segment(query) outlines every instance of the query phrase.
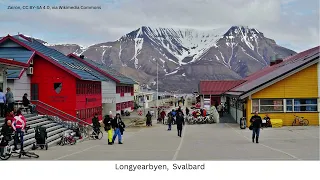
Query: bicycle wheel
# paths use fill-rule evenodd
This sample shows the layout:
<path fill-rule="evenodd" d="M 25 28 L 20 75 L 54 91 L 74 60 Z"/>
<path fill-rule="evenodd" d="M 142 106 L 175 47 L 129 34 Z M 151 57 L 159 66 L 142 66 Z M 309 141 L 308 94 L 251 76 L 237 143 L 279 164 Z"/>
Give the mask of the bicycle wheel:
<path fill-rule="evenodd" d="M 76 144 L 76 140 L 77 139 L 73 138 L 69 140 L 70 145 L 72 145 Z"/>
<path fill-rule="evenodd" d="M 98 137 L 98 139 L 101 140 L 103 136 L 103 135 L 102 131 L 99 130 L 98 134 L 99 132 Z"/>
<path fill-rule="evenodd" d="M 16 157 L 20 156 L 20 153 L 13 151 L 12 150 L 11 155 L 12 157 Z"/>
<path fill-rule="evenodd" d="M 8 160 L 11 156 L 11 154 L 7 154 L 3 156 L 0 156 L 0 159 L 3 160 Z"/>
<path fill-rule="evenodd" d="M 303 125 L 306 126 L 310 125 L 309 124 L 309 121 L 306 119 L 303 120 Z"/>
<path fill-rule="evenodd" d="M 26 156 L 30 158 L 39 158 L 39 155 L 36 154 L 32 152 L 27 152 L 23 155 Z"/>

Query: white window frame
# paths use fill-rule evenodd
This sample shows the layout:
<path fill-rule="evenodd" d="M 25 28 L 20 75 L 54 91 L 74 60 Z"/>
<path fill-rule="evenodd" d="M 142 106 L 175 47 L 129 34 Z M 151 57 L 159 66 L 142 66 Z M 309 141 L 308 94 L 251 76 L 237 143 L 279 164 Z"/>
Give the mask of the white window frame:
<path fill-rule="evenodd" d="M 295 98 L 290 99 L 292 98 L 288 99 L 284 99 L 286 100 L 290 100 L 292 101 L 292 105 L 286 105 L 286 108 L 284 109 L 287 109 L 287 106 L 292 106 L 292 111 L 286 111 L 289 112 L 303 112 L 301 113 L 306 112 L 319 112 L 319 103 L 315 104 L 310 104 L 296 105 L 300 107 L 305 106 L 317 106 L 317 110 L 315 111 L 297 111 L 293 110 L 295 109 L 295 103 L 294 105 L 295 99 L 306 99 L 306 100 L 317 99 L 317 102 L 319 102 L 319 99 L 317 98 L 297 98 L 293 99 Z"/>
<path fill-rule="evenodd" d="M 253 102 L 254 100 L 258 100 L 258 112 L 261 113 L 274 113 L 285 112 L 286 105 L 285 107 L 284 104 L 284 100 L 286 99 L 282 99 L 274 98 L 276 99 L 269 98 L 267 99 L 263 99 L 264 100 L 282 100 L 283 102 L 283 104 L 281 105 L 261 105 L 261 104 L 260 100 L 262 99 L 257 99 L 252 99 L 251 108 L 251 112 L 254 113 L 253 108 Z M 283 107 L 283 110 L 281 111 L 261 111 L 261 106 L 266 107 Z"/>

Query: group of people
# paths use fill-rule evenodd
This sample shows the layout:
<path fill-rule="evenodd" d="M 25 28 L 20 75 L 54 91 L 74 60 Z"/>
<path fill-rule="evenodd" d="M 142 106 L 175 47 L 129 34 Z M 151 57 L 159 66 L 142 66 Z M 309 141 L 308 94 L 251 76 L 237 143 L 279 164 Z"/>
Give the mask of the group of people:
<path fill-rule="evenodd" d="M 115 117 L 113 119 L 113 115 L 111 110 L 109 113 L 110 114 L 105 116 L 103 122 L 105 131 L 108 133 L 108 145 L 113 145 L 117 137 L 118 137 L 118 144 L 123 144 L 122 139 L 123 132 L 125 131 L 125 125 L 121 118 L 120 113 L 117 113 Z M 97 115 L 96 113 L 93 119 L 92 118 L 93 129 L 96 133 L 97 135 L 101 126 Z"/>
<path fill-rule="evenodd" d="M 23 140 L 25 130 L 26 128 L 26 119 L 22 114 L 21 110 L 19 108 L 15 113 L 12 109 L 12 111 L 8 112 L 6 118 L 5 116 L 5 121 L 3 125 L 2 124 L 1 134 L 3 137 L 0 143 L 1 156 L 3 156 L 4 149 L 3 148 L 8 145 L 8 144 L 11 139 L 12 134 L 14 133 L 14 150 L 15 150 L 19 149 L 17 147 L 19 140 L 21 146 L 20 150 L 23 151 L 23 146 L 24 138 Z"/>
<path fill-rule="evenodd" d="M 12 93 L 10 88 L 8 86 L 6 94 L 4 94 L 2 89 L 0 87 L 0 111 L 1 117 L 3 117 L 7 114 L 6 113 L 14 110 L 14 100 L 13 93 Z"/>
<path fill-rule="evenodd" d="M 7 90 L 6 94 L 4 94 L 2 89 L 0 87 L 0 113 L 1 117 L 3 117 L 8 113 L 6 112 L 10 112 L 14 110 L 14 102 L 15 104 L 14 96 L 12 92 L 10 87 L 8 87 Z M 24 107 L 25 108 L 30 110 L 30 113 L 34 113 L 35 112 L 35 108 L 36 106 L 29 102 L 28 96 L 26 92 L 23 96 L 22 100 L 22 104 Z"/>
<path fill-rule="evenodd" d="M 200 110 L 197 110 L 193 111 L 192 116 L 195 118 L 200 117 L 198 116 L 206 117 L 207 113 L 207 110 L 204 108 L 200 108 Z"/>
<path fill-rule="evenodd" d="M 176 124 L 177 128 L 178 136 L 181 137 L 182 135 L 182 131 L 184 124 L 185 126 L 184 114 L 180 106 L 178 109 L 179 110 L 174 110 L 173 108 L 173 110 L 169 112 L 167 116 L 168 116 L 167 122 L 168 126 L 168 131 L 171 131 L 172 124 Z"/>

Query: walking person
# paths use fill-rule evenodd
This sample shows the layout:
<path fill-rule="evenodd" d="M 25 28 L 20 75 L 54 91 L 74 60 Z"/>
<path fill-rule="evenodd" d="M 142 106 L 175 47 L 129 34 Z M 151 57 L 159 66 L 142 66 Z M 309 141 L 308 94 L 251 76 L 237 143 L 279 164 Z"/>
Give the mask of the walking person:
<path fill-rule="evenodd" d="M 162 118 L 162 123 L 165 124 L 165 118 L 166 114 L 164 110 L 165 109 L 163 109 L 160 114 L 161 120 Z"/>
<path fill-rule="evenodd" d="M 0 87 L 0 105 L 1 117 L 4 117 L 5 113 L 5 110 L 6 98 L 5 94 L 4 94 L 2 89 Z"/>
<path fill-rule="evenodd" d="M 189 115 L 190 111 L 188 107 L 186 107 L 186 115 Z"/>
<path fill-rule="evenodd" d="M 113 144 L 112 137 L 113 139 L 112 124 L 112 110 L 111 112 L 110 110 L 109 115 L 106 115 L 103 122 L 105 126 L 104 128 L 105 130 L 108 134 L 108 145 L 112 145 Z"/>
<path fill-rule="evenodd" d="M 149 110 L 146 116 L 147 120 L 146 118 L 146 126 L 152 126 L 152 116 Z"/>
<path fill-rule="evenodd" d="M 96 115 L 92 118 L 93 131 L 94 131 L 96 135 L 95 138 L 98 139 L 99 131 L 99 130 L 101 126 L 98 118 L 98 114 L 94 114 Z"/>
<path fill-rule="evenodd" d="M 173 118 L 171 112 L 169 112 L 167 116 L 168 116 L 168 121 L 167 119 L 168 127 L 168 131 L 171 131 L 171 125 Z"/>
<path fill-rule="evenodd" d="M 5 96 L 6 96 L 7 111 L 8 112 L 13 111 L 14 109 L 14 96 L 12 92 L 11 91 L 10 87 L 8 87 L 7 90 L 7 92 Z"/>
<path fill-rule="evenodd" d="M 114 118 L 112 122 L 112 126 L 114 130 L 114 133 L 112 141 L 113 145 L 114 143 L 114 142 L 118 135 L 118 142 L 119 144 L 123 144 L 122 141 L 122 136 L 125 126 L 125 125 L 122 121 L 119 113 L 117 113 L 115 118 Z"/>
<path fill-rule="evenodd" d="M 177 127 L 178 135 L 180 138 L 182 135 L 182 131 L 183 127 L 185 124 L 184 118 L 181 112 L 179 112 L 176 119 L 176 123 Z"/>
<path fill-rule="evenodd" d="M 252 128 L 253 133 L 252 134 L 252 140 L 253 144 L 255 139 L 257 144 L 258 143 L 259 143 L 260 128 L 262 128 L 262 118 L 259 116 L 257 111 L 256 111 L 254 116 L 252 116 L 250 120 Z"/>

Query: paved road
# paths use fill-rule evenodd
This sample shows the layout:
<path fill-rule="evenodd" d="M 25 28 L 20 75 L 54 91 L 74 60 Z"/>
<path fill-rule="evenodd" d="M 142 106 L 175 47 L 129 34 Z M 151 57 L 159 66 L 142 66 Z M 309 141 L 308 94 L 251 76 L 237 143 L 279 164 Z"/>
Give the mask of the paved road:
<path fill-rule="evenodd" d="M 49 148 L 48 151 L 40 150 L 35 151 L 40 155 L 39 160 L 319 160 L 319 127 L 286 127 L 274 129 L 265 129 L 261 131 L 261 139 L 259 144 L 255 144 L 251 142 L 251 131 L 247 129 L 245 130 L 240 130 L 238 125 L 234 124 L 189 125 L 185 126 L 182 138 L 177 136 L 176 126 L 174 126 L 172 131 L 168 131 L 166 126 L 158 124 L 154 124 L 154 126 L 149 128 L 129 128 L 125 131 L 123 144 L 107 145 L 107 135 L 101 140 L 97 140 L 85 141 L 74 146 L 58 146 Z M 16 160 L 12 157 L 11 160 Z"/>

